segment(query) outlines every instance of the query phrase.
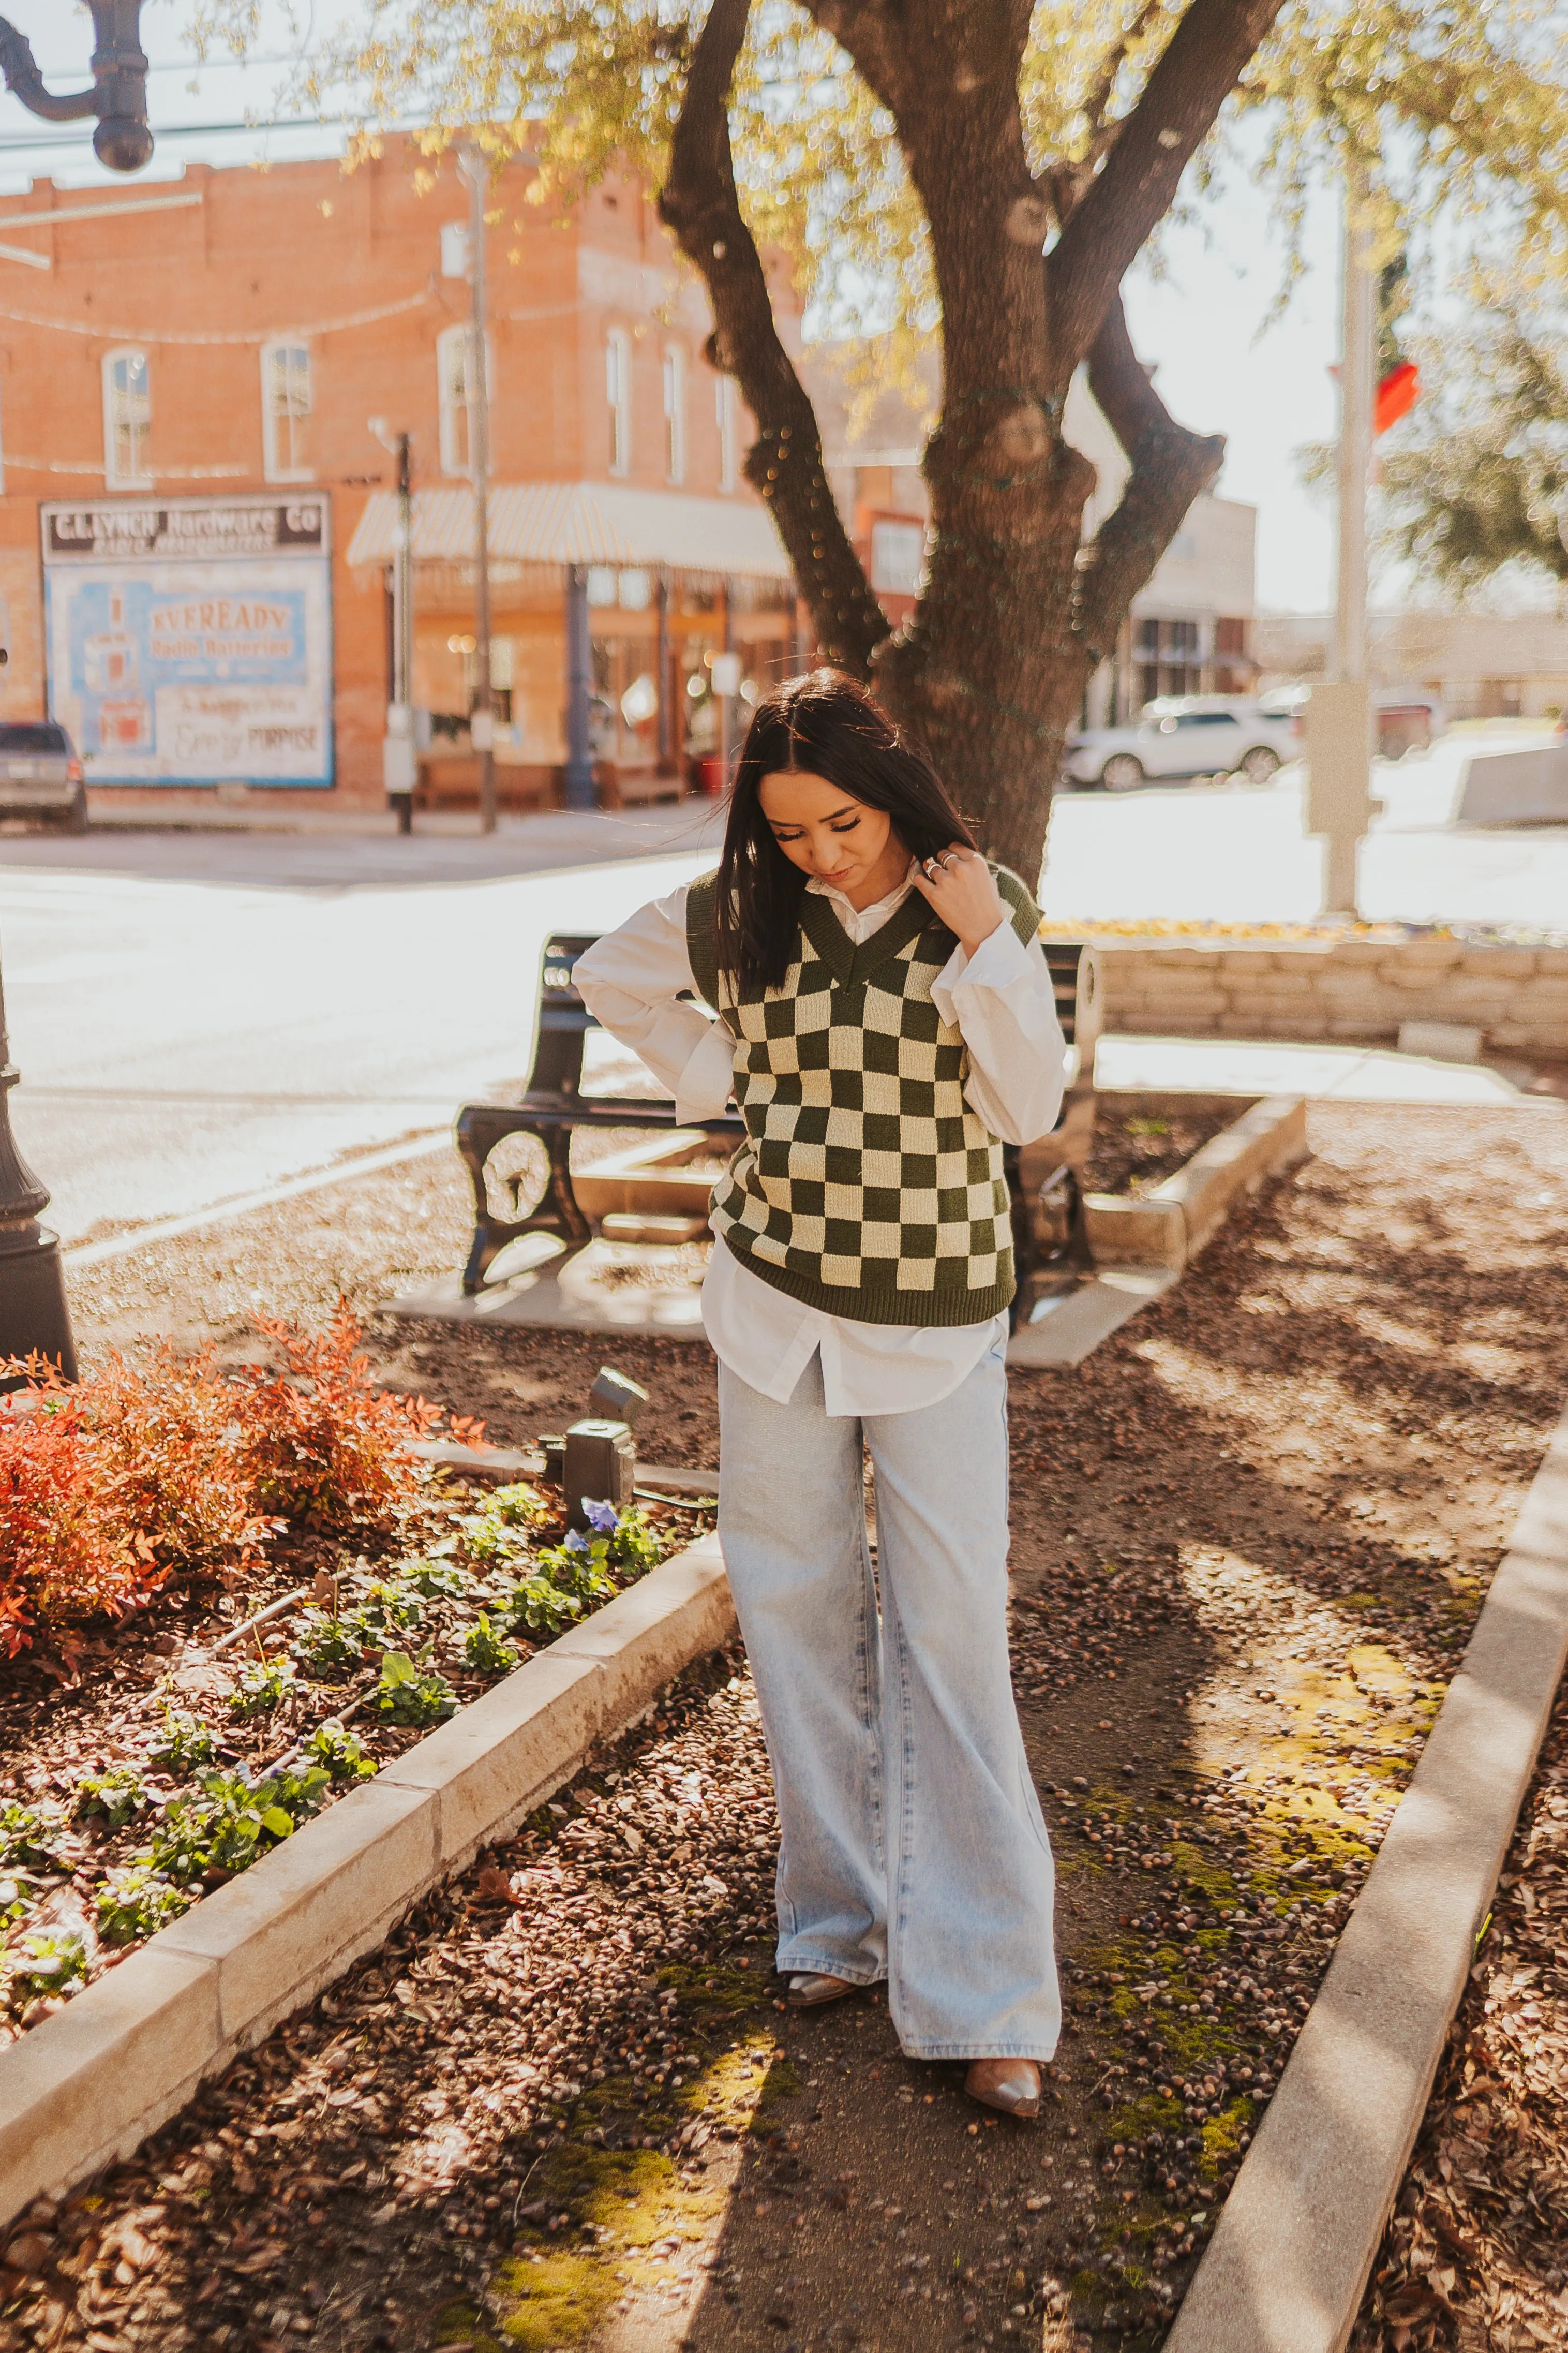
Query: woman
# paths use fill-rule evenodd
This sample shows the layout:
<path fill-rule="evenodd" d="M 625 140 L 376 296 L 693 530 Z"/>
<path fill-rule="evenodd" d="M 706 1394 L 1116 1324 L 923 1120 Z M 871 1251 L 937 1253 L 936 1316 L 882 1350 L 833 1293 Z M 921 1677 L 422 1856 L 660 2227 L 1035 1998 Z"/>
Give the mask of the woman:
<path fill-rule="evenodd" d="M 969 2061 L 966 2089 L 989 2105 L 1032 2117 L 1061 2022 L 1052 1947 L 1053 1865 L 1011 1698 L 1005 1633 L 1007 1521 L 1005 1346 L 1014 1277 L 1002 1145 L 1048 1133 L 1058 1111 L 1065 1054 L 1033 904 L 1018 879 L 984 862 L 932 769 L 854 682 L 826 670 L 785 683 L 757 707 L 739 761 L 719 872 L 648 906 L 577 960 L 574 977 L 592 1012 L 673 1091 L 679 1119 L 718 1116 L 733 1092 L 747 1134 L 714 1190 L 703 1321 L 720 1364 L 721 1544 L 760 1699 L 784 1836 L 777 1877 L 778 1961 L 797 2008 L 886 1978 L 890 2017 L 910 2056 Z M 878 1552 L 875 1576 L 866 1541 L 863 1447 L 874 1470 Z M 712 1024 L 682 994 L 692 989 L 719 1014 Z"/>

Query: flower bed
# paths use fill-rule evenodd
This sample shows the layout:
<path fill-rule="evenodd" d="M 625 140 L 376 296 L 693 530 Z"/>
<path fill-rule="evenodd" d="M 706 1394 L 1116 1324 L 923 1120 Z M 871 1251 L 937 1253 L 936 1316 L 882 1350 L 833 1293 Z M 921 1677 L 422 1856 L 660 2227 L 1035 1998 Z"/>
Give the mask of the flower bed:
<path fill-rule="evenodd" d="M 597 1504 L 586 1535 L 565 1528 L 559 1494 L 518 1482 L 479 1494 L 420 1462 L 409 1441 L 439 1419 L 431 1408 L 371 1389 L 363 1366 L 343 1388 L 352 1318 L 316 1342 L 288 1335 L 290 1374 L 226 1379 L 205 1357 L 182 1366 L 162 1349 L 141 1373 L 121 1365 L 74 1393 L 43 1381 L 0 1417 L 0 1511 L 19 1493 L 30 1511 L 47 1480 L 73 1502 L 55 1531 L 40 1517 L 29 1556 L 12 1542 L 11 1566 L 25 1557 L 27 1609 L 7 1622 L 26 1635 L 0 1708 L 8 1769 L 0 1782 L 0 2043 L 49 2014 L 94 1976 L 277 1843 L 708 1525 L 711 1514 L 659 1500 L 621 1514 Z M 141 1459 L 122 1433 L 155 1423 L 161 1445 Z M 175 1565 L 177 1537 L 201 1525 L 211 1538 Z M 60 1578 L 59 1558 L 95 1561 L 94 1577 Z M 291 1508 L 270 1517 L 247 1509 L 257 1490 Z M 219 1508 L 204 1494 L 203 1477 L 216 1461 Z M 136 1476 L 116 1474 L 117 1449 Z"/>
<path fill-rule="evenodd" d="M 1191 1106 L 1173 1104 L 1162 1098 L 1125 1108 L 1103 1093 L 1097 1100 L 1095 1133 L 1085 1183 L 1086 1191 L 1136 1198 L 1180 1171 L 1199 1149 L 1233 1122 L 1244 1106 L 1235 1100 L 1218 1107 L 1202 1101 Z"/>

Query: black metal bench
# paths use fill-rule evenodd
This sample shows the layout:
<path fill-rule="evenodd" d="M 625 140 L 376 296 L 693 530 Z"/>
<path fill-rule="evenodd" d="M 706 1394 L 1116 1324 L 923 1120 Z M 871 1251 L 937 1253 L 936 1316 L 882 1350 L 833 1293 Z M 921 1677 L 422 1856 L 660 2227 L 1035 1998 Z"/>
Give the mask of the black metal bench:
<path fill-rule="evenodd" d="M 532 1063 L 525 1093 L 515 1104 L 466 1104 L 458 1114 L 455 1136 L 473 1189 L 475 1226 L 462 1280 L 465 1293 L 479 1293 L 501 1250 L 531 1233 L 554 1236 L 572 1252 L 595 1240 L 595 1226 L 577 1200 L 570 1161 L 572 1134 L 577 1128 L 687 1129 L 738 1143 L 744 1132 L 739 1115 L 677 1122 L 673 1104 L 646 1098 L 583 1094 L 584 1041 L 596 1024 L 573 981 L 574 964 L 598 935 L 561 934 L 548 940 L 542 961 L 540 1008 Z M 1021 1310 L 1045 1282 L 1088 1268 L 1080 1191 L 1094 1125 L 1094 1043 L 1100 1033 L 1099 971 L 1092 948 L 1077 941 L 1045 943 L 1064 1036 L 1079 1048 L 1079 1069 L 1051 1136 L 1004 1154 L 1013 1201 Z M 522 1208 L 526 1178 L 498 1176 L 487 1165 L 501 1142 L 519 1134 L 534 1137 L 542 1148 L 549 1173 L 531 1208 Z M 511 1215 L 499 1215 L 491 1206 L 491 1186 L 510 1189 Z"/>

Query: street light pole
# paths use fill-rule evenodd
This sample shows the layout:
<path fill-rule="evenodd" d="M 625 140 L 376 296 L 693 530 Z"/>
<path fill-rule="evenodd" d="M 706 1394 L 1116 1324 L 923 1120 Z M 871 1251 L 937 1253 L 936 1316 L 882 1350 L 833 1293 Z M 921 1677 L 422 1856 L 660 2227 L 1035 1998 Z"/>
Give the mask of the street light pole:
<path fill-rule="evenodd" d="M 33 114 L 56 122 L 98 117 L 93 141 L 98 158 L 110 169 L 124 173 L 138 170 L 150 160 L 154 142 L 146 117 L 146 80 L 150 64 L 139 43 L 139 22 L 142 0 L 89 0 L 95 32 L 92 90 L 58 95 L 47 90 L 27 39 L 6 20 L 0 17 L 0 74 L 9 90 Z"/>
<path fill-rule="evenodd" d="M 470 732 L 479 760 L 479 821 L 482 833 L 493 833 L 497 819 L 493 697 L 491 677 L 491 598 L 488 529 L 489 432 L 486 316 L 486 238 L 485 201 L 488 189 L 488 165 L 482 151 L 471 145 L 464 150 L 459 165 L 470 187 L 471 362 L 468 406 L 470 462 L 475 498 L 476 620 L 476 700 Z"/>
<path fill-rule="evenodd" d="M 1365 174 L 1352 164 L 1345 181 L 1339 438 L 1337 458 L 1338 522 L 1334 609 L 1326 679 L 1314 686 L 1305 713 L 1308 775 L 1308 829 L 1326 843 L 1326 911 L 1354 915 L 1357 911 L 1357 853 L 1373 813 L 1371 792 L 1372 734 L 1367 622 L 1368 581 L 1366 502 L 1373 437 L 1375 383 L 1376 286 L 1374 250 Z"/>
<path fill-rule="evenodd" d="M 42 1229 L 37 1220 L 50 1195 L 21 1156 L 10 1127 L 10 1095 L 21 1074 L 11 1063 L 3 998 L 0 993 L 0 1358 L 9 1359 L 38 1354 L 54 1362 L 67 1379 L 76 1378 L 78 1366 L 56 1235 Z M 0 1388 L 16 1388 L 17 1380 L 0 1378 Z"/>
<path fill-rule="evenodd" d="M 0 1358 L 39 1356 L 53 1362 L 65 1378 L 75 1379 L 78 1367 L 57 1238 L 37 1222 L 50 1197 L 18 1151 L 10 1124 L 10 1097 L 20 1075 L 10 1060 L 3 993 L 0 986 Z M 63 95 L 48 91 L 26 39 L 6 20 L 0 17 L 0 79 L 28 111 L 46 120 L 62 121 L 97 117 L 94 150 L 107 168 L 128 174 L 149 162 L 154 142 L 146 118 L 147 58 L 138 40 L 142 0 L 90 0 L 95 35 L 92 89 Z M 0 1378 L 0 1388 L 16 1388 L 18 1380 Z"/>

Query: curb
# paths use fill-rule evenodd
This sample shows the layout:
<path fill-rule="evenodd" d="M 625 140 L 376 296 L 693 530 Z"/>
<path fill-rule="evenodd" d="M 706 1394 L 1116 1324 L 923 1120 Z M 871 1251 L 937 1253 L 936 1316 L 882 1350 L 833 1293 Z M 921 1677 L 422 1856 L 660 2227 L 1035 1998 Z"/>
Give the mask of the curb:
<path fill-rule="evenodd" d="M 1342 2353 L 1355 2323 L 1368 2275 L 1416 2138 L 1451 2021 L 1463 1992 L 1568 1654 L 1568 1410 L 1563 1415 L 1524 1504 L 1467 1651 L 1168 2338 L 1164 2353 Z"/>
<path fill-rule="evenodd" d="M 72 1271 L 132 1254 L 138 1250 L 300 1196 L 321 1190 L 415 1159 L 430 1157 L 451 1143 L 450 1127 L 443 1127 L 403 1143 L 363 1153 L 354 1158 L 324 1169 L 279 1181 L 268 1187 L 230 1198 L 211 1207 L 142 1225 L 100 1242 L 69 1244 L 60 1250 L 61 1263 Z"/>
<path fill-rule="evenodd" d="M 1006 1363 L 1016 1371 L 1075 1366 L 1143 1307 L 1168 1290 L 1226 1219 L 1236 1198 L 1308 1156 L 1305 1098 L 1280 1096 L 1259 1100 L 1194 1155 L 1184 1166 L 1138 1200 L 1089 1193 L 1084 1199 L 1087 1236 L 1098 1271 L 1012 1335 Z"/>
<path fill-rule="evenodd" d="M 623 1731 L 676 1674 L 730 1638 L 736 1624 L 717 1535 L 710 1535 L 660 1567 L 529 1660 L 472 1704 L 100 1978 L 64 2009 L 0 2052 L 0 2225 L 41 2196 L 58 2197 L 136 2147 L 186 2103 L 200 2084 L 381 1943 L 398 1917 L 490 1841 L 506 1836 L 574 1773 L 596 1744 Z"/>
<path fill-rule="evenodd" d="M 542 1454 L 495 1446 L 480 1450 L 452 1440 L 424 1440 L 415 1442 L 408 1450 L 418 1458 L 436 1466 L 460 1470 L 465 1475 L 512 1479 L 540 1477 L 546 1467 Z M 719 1472 L 695 1472 L 686 1469 L 639 1462 L 636 1466 L 637 1488 L 658 1490 L 660 1494 L 710 1498 L 717 1496 Z"/>
<path fill-rule="evenodd" d="M 1224 1222 L 1238 1192 L 1255 1192 L 1265 1180 L 1304 1159 L 1308 1151 L 1305 1098 L 1276 1095 L 1258 1102 L 1201 1147 L 1181 1169 L 1135 1200 L 1093 1193 L 1084 1197 L 1088 1238 L 1096 1261 L 1109 1267 L 1161 1266 L 1180 1273 Z"/>

